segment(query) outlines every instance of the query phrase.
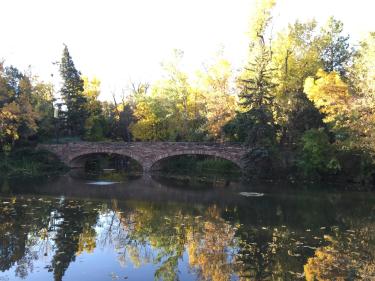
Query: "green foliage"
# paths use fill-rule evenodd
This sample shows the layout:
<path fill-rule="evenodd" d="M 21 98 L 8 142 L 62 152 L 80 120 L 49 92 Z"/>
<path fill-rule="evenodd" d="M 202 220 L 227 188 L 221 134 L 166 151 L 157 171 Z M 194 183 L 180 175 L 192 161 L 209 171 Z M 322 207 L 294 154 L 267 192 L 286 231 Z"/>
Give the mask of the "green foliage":
<path fill-rule="evenodd" d="M 324 130 L 320 129 L 312 129 L 305 132 L 301 140 L 301 144 L 299 160 L 297 163 L 298 166 L 302 171 L 305 176 L 314 177 L 318 177 L 322 175 L 332 174 L 337 172 L 341 169 L 340 164 L 337 159 L 335 154 L 335 150 L 334 146 L 330 143 L 329 138 L 327 134 Z"/>
<path fill-rule="evenodd" d="M 163 64 L 165 77 L 153 84 L 148 92 L 142 91 L 136 94 L 134 98 L 135 102 L 133 107 L 135 119 L 130 128 L 131 132 L 135 139 L 142 140 L 195 141 L 222 139 L 222 126 L 234 117 L 236 106 L 236 97 L 231 86 L 233 76 L 231 65 L 220 55 L 211 63 L 206 66 L 204 71 L 199 71 L 196 76 L 190 77 L 183 71 L 182 66 L 183 52 L 176 50 L 173 57 L 168 61 Z"/>
<path fill-rule="evenodd" d="M 97 117 L 90 120 L 90 123 L 86 123 L 90 126 L 86 129 L 85 140 L 92 141 L 101 141 L 105 140 L 105 133 L 108 129 L 107 127 L 107 123 L 105 119 L 101 117 Z"/>
<path fill-rule="evenodd" d="M 4 175 L 8 177 L 32 177 L 47 176 L 64 172 L 67 170 L 66 166 L 53 154 L 47 151 L 35 150 L 31 148 L 20 148 L 16 149 L 7 155 L 3 154 L 0 154 L 0 169 L 4 171 Z"/>
<path fill-rule="evenodd" d="M 39 81 L 29 73 L 22 73 L 16 68 L 11 66 L 6 67 L 0 62 L 0 151 L 6 147 L 11 149 L 17 142 L 27 142 L 29 138 L 34 137 L 39 133 L 41 135 L 48 135 L 51 131 L 51 117 L 48 116 L 52 109 L 52 94 L 51 85 Z"/>
<path fill-rule="evenodd" d="M 339 72 L 341 76 L 345 76 L 347 67 L 348 67 L 351 59 L 352 59 L 353 51 L 350 46 L 349 41 L 349 35 L 343 35 L 343 23 L 340 21 L 330 17 L 325 27 L 322 28 L 320 40 L 322 41 L 319 47 L 321 57 L 324 65 L 325 71 L 330 72 L 334 71 Z"/>
<path fill-rule="evenodd" d="M 312 128 L 318 128 L 323 126 L 322 118 L 323 117 L 306 96 L 303 90 L 305 79 L 310 76 L 314 76 L 319 68 L 323 68 L 323 65 L 318 47 L 320 43 L 319 34 L 317 30 L 317 24 L 314 20 L 303 23 L 297 21 L 294 24 L 290 24 L 286 30 L 279 33 L 272 43 L 272 64 L 275 69 L 274 74 L 277 84 L 274 110 L 275 122 L 278 126 L 279 130 L 277 132 L 280 144 L 285 147 L 294 149 L 305 131 Z"/>
<path fill-rule="evenodd" d="M 246 113 L 236 112 L 236 114 L 234 118 L 224 125 L 223 130 L 223 132 L 225 135 L 226 140 L 234 142 L 242 142 L 242 143 L 246 142 L 248 134 L 247 132 L 250 130 L 249 123 L 247 120 L 248 117 Z"/>
<path fill-rule="evenodd" d="M 271 175 L 272 163 L 271 159 L 274 145 L 276 144 L 276 130 L 274 114 L 274 102 L 276 94 L 276 85 L 272 80 L 275 70 L 271 68 L 271 62 L 272 54 L 265 41 L 265 34 L 271 18 L 270 10 L 274 5 L 274 1 L 263 1 L 260 10 L 255 18 L 255 22 L 260 24 L 256 24 L 253 31 L 256 36 L 253 36 L 250 46 L 250 52 L 248 65 L 245 69 L 238 82 L 240 90 L 239 97 L 243 112 L 241 118 L 245 124 L 233 129 L 238 132 L 243 128 L 246 129 L 245 143 L 248 147 L 248 152 L 245 157 L 245 164 L 246 176 L 249 178 L 263 178 Z"/>
<path fill-rule="evenodd" d="M 371 32 L 354 51 L 349 42 L 349 36 L 345 35 L 343 23 L 331 17 L 321 29 L 315 20 L 304 22 L 295 22 L 273 37 L 272 30 L 272 10 L 277 2 L 273 0 L 257 0 L 249 32 L 249 54 L 243 69 L 236 78 L 230 62 L 224 59 L 223 52 L 192 77 L 183 68 L 183 51 L 175 49 L 173 57 L 163 63 L 164 77 L 151 85 L 147 83 L 132 83 L 130 91 L 123 91 L 120 102 L 113 94 L 113 102 L 102 102 L 98 100 L 100 93 L 100 80 L 80 76 L 66 45 L 59 66 L 63 84 L 60 91 L 64 104 L 58 118 L 53 118 L 55 99 L 53 86 L 40 81 L 29 72 L 22 73 L 16 67 L 0 65 L 0 151 L 9 155 L 14 147 L 19 147 L 33 141 L 45 141 L 58 136 L 62 142 L 82 139 L 92 141 L 112 140 L 135 141 L 241 141 L 248 149 L 246 160 L 248 175 L 264 177 L 263 169 L 271 176 L 272 168 L 281 167 L 290 170 L 297 165 L 305 176 L 316 177 L 337 172 L 347 161 L 356 160 L 356 153 L 369 155 L 363 168 L 352 178 L 370 178 L 375 160 L 375 35 Z M 291 160 L 278 159 L 291 153 Z M 347 155 L 338 164 L 339 155 Z"/>
<path fill-rule="evenodd" d="M 365 151 L 357 149 L 358 150 L 352 149 L 341 149 L 337 151 L 336 156 L 340 164 L 341 170 L 341 177 L 345 180 L 352 183 L 359 183 L 364 185 L 369 186 L 374 183 L 375 177 L 375 164 L 371 156 L 371 154 Z"/>
<path fill-rule="evenodd" d="M 206 156 L 188 155 L 173 157 L 161 162 L 161 170 L 165 172 L 190 173 L 197 174 L 204 173 L 206 174 L 211 172 L 228 174 L 229 173 L 239 173 L 239 168 L 235 164 L 225 159 L 209 157 Z"/>
<path fill-rule="evenodd" d="M 247 180 L 260 179 L 270 179 L 275 177 L 274 172 L 274 167 L 276 159 L 277 159 L 273 148 L 262 146 L 257 146 L 249 148 L 244 160 L 245 162 L 245 177 Z"/>

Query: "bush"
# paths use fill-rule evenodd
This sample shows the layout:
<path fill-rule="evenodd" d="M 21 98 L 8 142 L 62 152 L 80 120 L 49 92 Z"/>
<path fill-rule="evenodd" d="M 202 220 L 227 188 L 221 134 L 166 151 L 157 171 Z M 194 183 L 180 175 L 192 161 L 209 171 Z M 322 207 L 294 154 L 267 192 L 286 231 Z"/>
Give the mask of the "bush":
<path fill-rule="evenodd" d="M 63 172 L 67 170 L 67 168 L 57 157 L 57 156 L 47 151 L 40 150 L 36 150 L 31 148 L 21 148 L 13 151 L 7 156 L 3 154 L 0 157 L 0 167 L 5 173 L 8 177 L 25 176 L 40 176 L 53 174 Z"/>
<path fill-rule="evenodd" d="M 269 148 L 259 146 L 259 147 L 250 148 L 245 157 L 245 178 L 249 180 L 254 179 L 268 179 L 274 177 L 273 170 L 273 162 L 275 161 L 274 156 L 273 150 Z"/>
<path fill-rule="evenodd" d="M 239 168 L 233 163 L 229 161 L 224 159 L 211 157 L 207 157 L 203 155 L 185 155 L 181 156 L 171 157 L 168 159 L 160 162 L 160 167 L 162 171 L 166 172 L 170 172 L 185 173 L 185 172 L 192 173 L 204 173 L 206 174 L 211 172 L 214 173 L 224 173 L 228 174 L 233 173 L 239 173 Z"/>
<path fill-rule="evenodd" d="M 328 136 L 323 129 L 310 129 L 303 134 L 301 141 L 300 150 L 297 163 L 298 168 L 302 171 L 303 175 L 309 177 L 320 177 L 324 175 L 337 173 L 341 168 L 340 164 L 336 157 L 336 152 L 334 146 L 330 142 Z"/>

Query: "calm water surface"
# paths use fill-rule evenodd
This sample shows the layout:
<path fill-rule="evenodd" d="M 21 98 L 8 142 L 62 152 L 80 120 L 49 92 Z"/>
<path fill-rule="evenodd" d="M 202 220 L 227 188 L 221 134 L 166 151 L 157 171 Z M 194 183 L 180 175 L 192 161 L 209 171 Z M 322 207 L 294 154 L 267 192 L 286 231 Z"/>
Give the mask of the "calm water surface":
<path fill-rule="evenodd" d="M 9 183 L 2 183 L 0 202 L 0 281 L 11 280 L 63 280 L 67 281 L 140 280 L 327 280 L 375 280 L 375 193 L 369 193 L 308 191 L 271 184 L 267 185 L 247 186 L 219 179 L 212 185 L 197 180 L 193 186 L 188 186 L 187 181 L 171 181 L 149 177 L 129 179 L 113 176 L 114 184 L 109 184 L 107 176 L 104 185 L 93 184 L 95 180 L 71 174 L 40 184 L 25 183 L 13 185 Z"/>

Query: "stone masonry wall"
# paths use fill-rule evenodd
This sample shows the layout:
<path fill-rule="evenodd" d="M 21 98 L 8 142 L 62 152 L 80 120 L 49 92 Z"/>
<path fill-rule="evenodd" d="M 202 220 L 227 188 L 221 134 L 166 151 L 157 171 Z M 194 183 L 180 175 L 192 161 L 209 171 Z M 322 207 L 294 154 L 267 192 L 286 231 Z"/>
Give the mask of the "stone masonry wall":
<path fill-rule="evenodd" d="M 75 161 L 81 157 L 89 154 L 98 153 L 118 154 L 132 158 L 142 165 L 144 172 L 148 172 L 156 162 L 162 159 L 177 155 L 196 154 L 214 156 L 229 160 L 233 162 L 242 168 L 243 164 L 242 158 L 246 152 L 245 148 L 241 145 L 231 144 L 183 142 L 131 142 L 127 143 L 123 142 L 76 142 L 78 143 L 56 144 L 42 144 L 37 147 L 40 149 L 45 149 L 54 153 L 67 165 L 71 167 L 77 167 L 80 161 Z"/>

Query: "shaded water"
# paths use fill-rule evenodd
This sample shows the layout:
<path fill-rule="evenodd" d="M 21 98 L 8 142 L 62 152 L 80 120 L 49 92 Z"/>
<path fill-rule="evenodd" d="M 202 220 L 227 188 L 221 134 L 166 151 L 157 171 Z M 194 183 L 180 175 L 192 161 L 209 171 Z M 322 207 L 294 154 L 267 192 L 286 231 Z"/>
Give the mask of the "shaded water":
<path fill-rule="evenodd" d="M 67 280 L 217 280 L 375 280 L 375 193 L 369 193 L 308 191 L 296 188 L 267 184 L 251 186 L 216 178 L 215 184 L 203 184 L 201 180 L 198 187 L 162 178 L 143 177 L 125 178 L 118 175 L 111 175 L 100 179 L 106 185 L 95 185 L 95 180 L 73 173 L 45 183 L 36 184 L 28 183 L 3 185 L 0 200 L 0 280 Z"/>

